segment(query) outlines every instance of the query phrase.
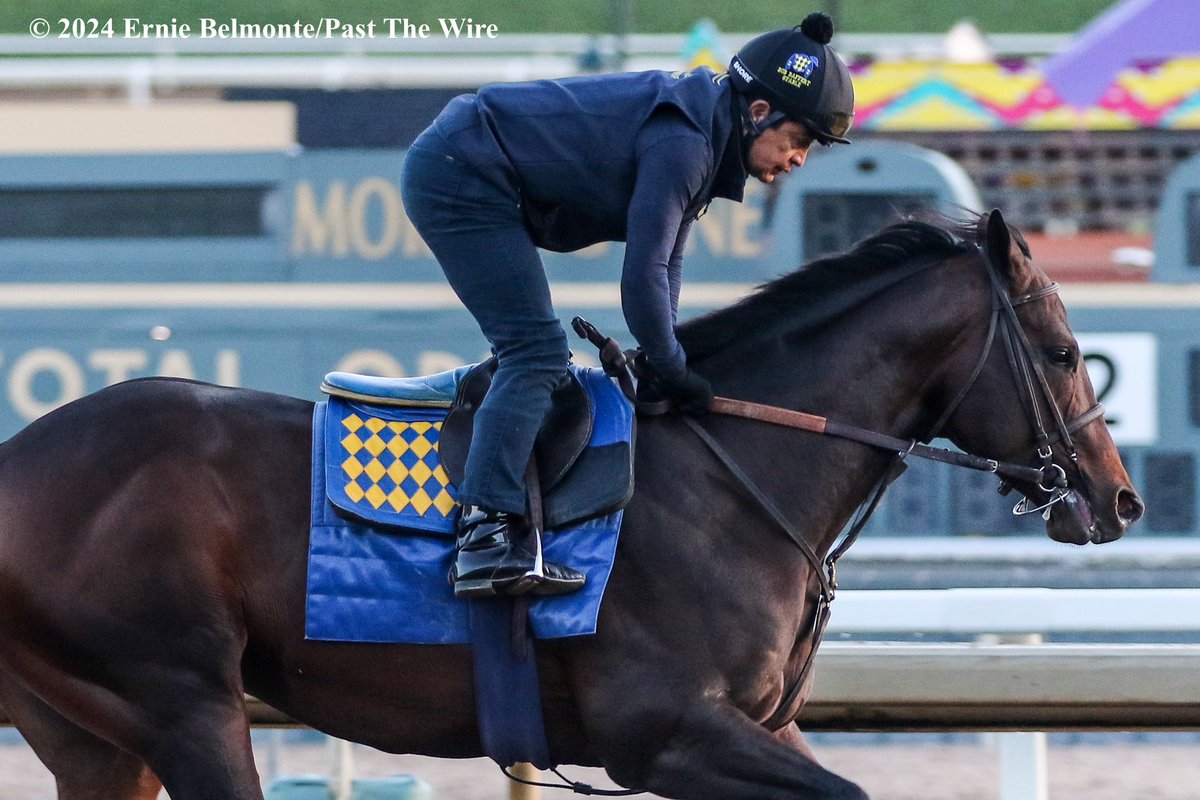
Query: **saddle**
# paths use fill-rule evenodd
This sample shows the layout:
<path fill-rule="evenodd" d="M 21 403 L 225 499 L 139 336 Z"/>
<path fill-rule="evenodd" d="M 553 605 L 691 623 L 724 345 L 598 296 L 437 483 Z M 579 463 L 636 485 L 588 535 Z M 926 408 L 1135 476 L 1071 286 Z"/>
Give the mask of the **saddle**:
<path fill-rule="evenodd" d="M 591 400 L 576 374 L 568 371 L 551 395 L 551 407 L 535 442 L 534 453 L 540 487 L 543 493 L 552 491 L 577 461 L 590 440 L 593 429 L 593 410 Z M 490 358 L 468 372 L 460 383 L 454 402 L 443 426 L 441 450 L 442 462 L 453 483 L 460 484 L 465 474 L 465 465 L 472 438 L 475 414 L 491 386 L 497 366 L 496 358 Z"/>
<path fill-rule="evenodd" d="M 597 420 L 595 402 L 580 377 L 580 368 L 572 367 L 553 392 L 551 408 L 535 442 L 534 455 L 542 497 L 543 526 L 550 530 L 584 519 L 605 515 L 623 506 L 632 494 L 632 442 L 616 443 L 597 441 L 597 424 L 604 427 L 604 419 Z M 461 484 L 472 439 L 475 415 L 490 387 L 498 364 L 493 357 L 481 363 L 418 378 L 380 378 L 333 371 L 326 376 L 320 388 L 331 397 L 331 410 L 340 403 L 355 407 L 359 418 L 371 413 L 391 423 L 401 418 L 418 419 L 432 427 L 425 438 L 436 435 L 435 456 L 451 485 Z M 406 526 L 405 520 L 386 520 L 379 508 L 365 509 L 363 501 L 353 489 L 346 498 L 331 490 L 330 499 L 340 508 L 374 523 Z M 346 447 L 345 431 L 339 428 L 327 440 Z M 328 425 L 339 426 L 339 412 L 330 415 Z M 363 446 L 361 438 L 353 441 L 351 447 Z M 414 526 L 430 530 L 427 525 Z"/>
<path fill-rule="evenodd" d="M 561 638 L 595 633 L 602 597 L 613 565 L 624 507 L 633 494 L 633 403 L 605 371 L 573 366 L 553 395 L 551 410 L 534 446 L 542 511 L 546 560 L 569 564 L 588 578 L 580 591 L 557 597 L 457 600 L 445 578 L 452 560 L 460 505 L 455 496 L 470 445 L 475 414 L 492 383 L 495 360 L 419 378 L 385 379 L 330 372 L 321 386 L 330 398 L 314 407 L 312 520 L 309 535 L 305 636 L 312 640 L 472 645 L 480 735 L 485 751 L 500 764 L 528 761 L 543 767 L 552 766 L 542 724 L 536 664 L 529 638 Z"/>

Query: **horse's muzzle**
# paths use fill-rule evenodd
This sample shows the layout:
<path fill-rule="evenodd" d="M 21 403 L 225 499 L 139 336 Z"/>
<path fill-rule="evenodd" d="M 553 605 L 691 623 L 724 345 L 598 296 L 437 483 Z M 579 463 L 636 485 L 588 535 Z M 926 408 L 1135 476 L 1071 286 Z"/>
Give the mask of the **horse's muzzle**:
<path fill-rule="evenodd" d="M 1085 495 L 1073 489 L 1068 490 L 1063 500 L 1054 507 L 1047 525 L 1047 533 L 1053 540 L 1078 545 L 1107 543 L 1121 538 L 1128 526 L 1139 520 L 1144 512 L 1144 505 L 1137 493 L 1128 487 L 1117 490 L 1110 515 L 1098 514 Z"/>

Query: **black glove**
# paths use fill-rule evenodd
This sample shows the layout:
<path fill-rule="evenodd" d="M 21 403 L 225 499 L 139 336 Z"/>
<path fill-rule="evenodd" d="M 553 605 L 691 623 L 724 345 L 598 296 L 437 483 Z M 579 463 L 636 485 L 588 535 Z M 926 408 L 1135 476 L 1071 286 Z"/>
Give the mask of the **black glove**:
<path fill-rule="evenodd" d="M 698 415 L 705 414 L 710 408 L 715 394 L 709 381 L 689 368 L 680 379 L 668 379 L 658 376 L 654 381 L 654 388 L 670 402 L 672 408 L 680 413 Z"/>
<path fill-rule="evenodd" d="M 645 352 L 638 348 L 631 359 L 631 369 L 637 380 L 637 399 L 640 405 L 652 406 L 666 402 L 672 410 L 697 415 L 706 413 L 710 407 L 715 394 L 708 380 L 688 368 L 682 377 L 675 379 L 668 379 L 658 373 L 651 364 Z"/>

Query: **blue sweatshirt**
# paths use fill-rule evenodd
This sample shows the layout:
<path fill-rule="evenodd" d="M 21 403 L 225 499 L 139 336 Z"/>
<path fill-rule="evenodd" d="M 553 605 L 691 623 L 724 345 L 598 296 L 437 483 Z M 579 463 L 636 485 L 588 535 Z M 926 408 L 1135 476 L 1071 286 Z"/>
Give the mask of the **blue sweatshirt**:
<path fill-rule="evenodd" d="M 714 197 L 742 200 L 746 175 L 742 161 L 740 128 L 732 91 L 726 76 L 703 69 L 687 73 L 648 72 L 626 73 L 519 84 L 499 84 L 453 99 L 433 125 L 465 162 L 519 198 L 534 243 L 545 249 L 566 253 L 602 241 L 626 241 L 622 281 L 622 305 L 627 324 L 657 370 L 666 377 L 682 377 L 687 361 L 674 333 L 684 248 L 690 226 Z"/>

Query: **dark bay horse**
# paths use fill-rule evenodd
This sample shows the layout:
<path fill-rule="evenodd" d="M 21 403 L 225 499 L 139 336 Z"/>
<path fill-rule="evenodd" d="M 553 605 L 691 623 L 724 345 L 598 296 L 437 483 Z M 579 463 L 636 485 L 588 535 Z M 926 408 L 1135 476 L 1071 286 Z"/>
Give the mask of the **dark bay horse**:
<path fill-rule="evenodd" d="M 479 756 L 470 657 L 465 647 L 329 643 L 304 640 L 306 533 L 309 521 L 311 402 L 179 380 L 149 379 L 110 387 L 44 416 L 0 447 L 0 702 L 57 779 L 60 798 L 153 798 L 161 782 L 174 800 L 262 798 L 245 715 L 245 692 L 322 731 L 384 750 L 448 757 Z M 559 763 L 603 766 L 618 783 L 675 798 L 864 798 L 858 786 L 818 766 L 783 704 L 811 650 L 818 581 L 811 563 L 679 417 L 644 419 L 637 442 L 636 483 L 596 636 L 538 643 L 550 755 Z M 1075 501 L 1053 504 L 1047 526 L 1050 537 L 1078 544 L 1116 540 L 1143 509 L 1104 425 L 1092 414 L 1095 398 L 1062 306 L 1021 241 L 994 211 L 977 226 L 908 222 L 889 228 L 842 255 L 781 278 L 736 305 L 681 326 L 683 345 L 720 394 L 815 413 L 903 438 L 923 439 L 941 418 L 945 436 L 970 453 L 1037 466 L 1035 419 L 1073 419 L 1074 460 L 1061 436 L 1044 453 L 1073 489 Z M 711 414 L 701 421 L 818 554 L 823 554 L 896 454 L 849 441 Z M 996 295 L 983 244 L 1027 337 L 1027 367 L 1043 375 L 1047 393 L 1025 397 L 1020 364 L 1007 358 L 995 325 Z M 1036 504 L 1047 494 L 1032 483 L 1017 484 Z"/>

